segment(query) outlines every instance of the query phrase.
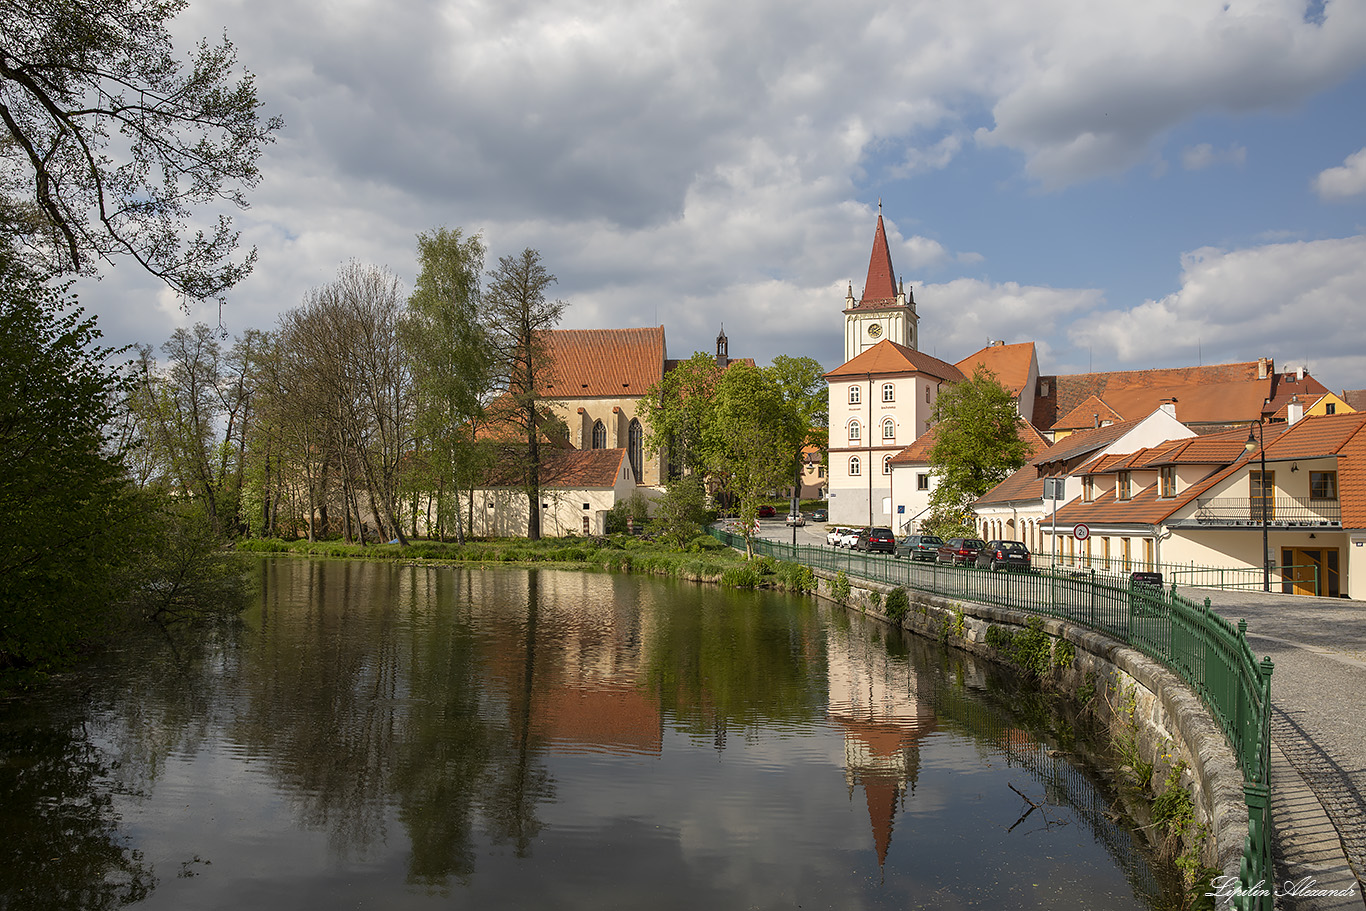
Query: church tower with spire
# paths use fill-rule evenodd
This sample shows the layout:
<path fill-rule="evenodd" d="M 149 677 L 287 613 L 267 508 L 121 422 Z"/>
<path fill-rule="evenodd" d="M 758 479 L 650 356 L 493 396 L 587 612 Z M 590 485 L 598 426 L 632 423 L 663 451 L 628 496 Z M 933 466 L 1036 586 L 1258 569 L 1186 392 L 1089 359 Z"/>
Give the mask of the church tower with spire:
<path fill-rule="evenodd" d="M 889 339 L 902 346 L 918 350 L 918 318 L 913 297 L 896 278 L 885 233 L 880 201 L 879 214 L 867 275 L 861 298 L 856 300 L 850 283 L 845 302 L 845 363 L 885 339 Z"/>

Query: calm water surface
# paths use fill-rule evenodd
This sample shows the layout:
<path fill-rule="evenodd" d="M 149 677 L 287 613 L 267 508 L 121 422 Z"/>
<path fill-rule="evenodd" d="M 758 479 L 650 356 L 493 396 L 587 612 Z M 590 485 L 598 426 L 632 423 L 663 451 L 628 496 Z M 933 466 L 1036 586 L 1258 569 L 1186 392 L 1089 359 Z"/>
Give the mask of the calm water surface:
<path fill-rule="evenodd" d="M 277 559 L 260 564 L 261 599 L 240 624 L 193 654 L 164 642 L 129 642 L 104 665 L 65 678 L 40 697 L 0 706 L 0 840 L 8 857 L 0 876 L 0 908 L 292 909 L 567 908 L 1161 908 L 1169 874 L 1149 862 L 1132 830 L 1112 820 L 1111 801 L 1072 752 L 1067 727 L 981 664 L 813 601 L 614 575 L 512 569 L 495 571 Z"/>

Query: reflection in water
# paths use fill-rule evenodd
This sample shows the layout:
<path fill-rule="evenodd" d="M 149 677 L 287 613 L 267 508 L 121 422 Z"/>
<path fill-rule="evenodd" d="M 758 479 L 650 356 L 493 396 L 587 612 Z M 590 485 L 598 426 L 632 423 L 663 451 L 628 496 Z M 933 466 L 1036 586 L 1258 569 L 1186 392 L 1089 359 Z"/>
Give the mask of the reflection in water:
<path fill-rule="evenodd" d="M 1012 691 L 970 660 L 809 601 L 615 575 L 516 570 L 487 571 L 265 559 L 260 566 L 261 600 L 240 629 L 191 661 L 131 654 L 101 677 L 73 682 L 93 700 L 52 692 L 66 723 L 9 706 L 0 713 L 0 793 L 8 839 L 26 857 L 73 855 L 62 866 L 8 865 L 0 877 L 0 907 L 31 907 L 28 882 L 41 882 L 54 907 L 110 907 L 132 902 L 150 908 L 429 907 L 433 898 L 473 908 L 631 904 L 648 894 L 654 907 L 832 905 L 860 908 L 990 904 L 1013 907 L 1159 907 L 1161 894 L 1139 842 L 1114 820 L 1103 791 L 1051 743 L 1047 716 L 1023 721 Z M 1011 786 L 1049 803 L 1051 826 L 1016 825 L 1021 803 Z M 43 808 L 64 807 L 60 822 Z"/>

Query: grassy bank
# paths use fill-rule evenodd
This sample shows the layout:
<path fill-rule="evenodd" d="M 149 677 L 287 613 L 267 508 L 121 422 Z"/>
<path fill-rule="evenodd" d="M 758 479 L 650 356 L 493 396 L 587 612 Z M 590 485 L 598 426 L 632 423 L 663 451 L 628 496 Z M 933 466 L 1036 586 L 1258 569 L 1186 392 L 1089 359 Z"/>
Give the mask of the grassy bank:
<path fill-rule="evenodd" d="M 243 553 L 294 555 L 312 557 L 484 566 L 521 564 L 556 568 L 641 573 L 715 584 L 730 588 L 760 588 L 800 592 L 815 590 L 815 578 L 808 567 L 762 557 L 746 562 L 744 555 L 707 536 L 698 536 L 685 551 L 671 550 L 660 544 L 620 534 L 602 537 L 549 538 L 534 542 L 523 539 L 474 540 L 465 544 L 419 541 L 403 546 L 396 544 L 362 545 L 328 541 L 253 539 L 240 542 L 237 549 Z"/>

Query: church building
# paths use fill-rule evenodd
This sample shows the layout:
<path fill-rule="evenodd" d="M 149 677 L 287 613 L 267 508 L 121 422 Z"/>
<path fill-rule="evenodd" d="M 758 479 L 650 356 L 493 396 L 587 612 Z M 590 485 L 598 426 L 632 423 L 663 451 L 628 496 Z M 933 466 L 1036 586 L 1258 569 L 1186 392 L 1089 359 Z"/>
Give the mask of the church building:
<path fill-rule="evenodd" d="M 851 284 L 845 302 L 845 364 L 827 373 L 829 404 L 829 521 L 834 524 L 866 526 L 893 526 L 892 458 L 926 432 L 941 387 L 965 379 L 958 367 L 918 351 L 918 317 L 913 296 L 896 277 L 880 211 L 862 297 L 855 299 Z"/>

